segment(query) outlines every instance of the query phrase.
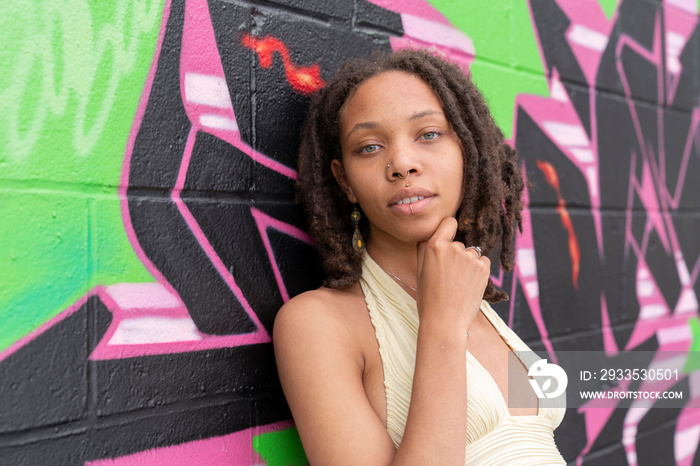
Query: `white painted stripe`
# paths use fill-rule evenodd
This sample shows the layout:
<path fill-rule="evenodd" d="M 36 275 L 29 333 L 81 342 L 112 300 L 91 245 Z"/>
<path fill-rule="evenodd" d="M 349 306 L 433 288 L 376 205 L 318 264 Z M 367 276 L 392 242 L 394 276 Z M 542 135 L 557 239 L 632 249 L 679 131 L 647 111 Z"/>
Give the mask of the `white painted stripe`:
<path fill-rule="evenodd" d="M 542 124 L 546 130 L 556 142 L 565 147 L 572 146 L 582 146 L 586 147 L 590 145 L 590 142 L 584 130 L 579 125 L 575 125 L 554 121 L 547 121 Z"/>
<path fill-rule="evenodd" d="M 649 280 L 642 280 L 637 282 L 637 295 L 640 297 L 648 297 L 654 294 L 656 288 L 653 282 Z"/>
<path fill-rule="evenodd" d="M 687 313 L 693 313 L 697 311 L 699 307 L 697 297 L 693 289 L 684 289 L 681 295 L 677 304 L 675 311 L 680 314 Z"/>
<path fill-rule="evenodd" d="M 588 184 L 590 191 L 590 195 L 594 197 L 598 197 L 598 187 L 599 185 L 597 173 L 597 169 L 593 166 L 589 166 L 585 171 L 587 180 L 588 180 Z"/>
<path fill-rule="evenodd" d="M 165 309 L 180 308 L 180 303 L 178 298 L 169 292 L 164 286 L 159 283 L 121 283 L 105 287 L 107 294 L 115 301 L 119 308 L 124 310 L 137 309 Z"/>
<path fill-rule="evenodd" d="M 232 108 L 230 97 L 227 85 L 224 79 L 216 76 L 193 73 L 185 73 L 185 97 L 188 103 L 202 104 L 220 108 Z"/>
<path fill-rule="evenodd" d="M 109 345 L 131 345 L 161 343 L 201 340 L 200 336 L 193 321 L 188 318 L 178 318 L 154 317 L 147 317 L 129 318 L 121 321 L 109 342 Z"/>
<path fill-rule="evenodd" d="M 678 462 L 695 454 L 700 438 L 700 425 L 696 425 L 676 433 L 674 437 L 674 454 L 676 462 Z"/>
<path fill-rule="evenodd" d="M 529 277 L 535 275 L 536 271 L 536 259 L 534 249 L 528 248 L 520 248 L 517 252 L 517 257 L 516 261 L 518 268 L 520 272 L 523 277 Z"/>
<path fill-rule="evenodd" d="M 475 56 L 475 51 L 473 41 L 461 31 L 455 28 L 442 23 L 432 21 L 409 14 L 401 14 L 402 22 L 405 35 L 431 43 L 462 51 L 472 56 Z"/>
<path fill-rule="evenodd" d="M 566 35 L 568 40 L 571 42 L 590 49 L 600 52 L 604 51 L 607 45 L 608 37 L 604 34 L 579 24 L 574 24 L 569 30 Z"/>
<path fill-rule="evenodd" d="M 533 281 L 527 282 L 525 285 L 525 291 L 528 298 L 535 298 L 539 296 L 539 289 L 538 282 L 534 280 Z"/>
<path fill-rule="evenodd" d="M 673 5 L 690 13 L 694 14 L 698 12 L 697 8 L 697 4 L 696 0 L 666 0 L 667 4 Z"/>
<path fill-rule="evenodd" d="M 674 55 L 667 54 L 667 61 L 666 65 L 669 72 L 676 74 L 680 73 L 682 70 L 682 65 L 680 61 L 678 56 Z"/>
<path fill-rule="evenodd" d="M 657 337 L 660 345 L 664 346 L 669 344 L 692 340 L 692 333 L 690 330 L 689 326 L 684 324 L 684 325 L 669 327 L 657 330 Z"/>
<path fill-rule="evenodd" d="M 649 272 L 648 268 L 644 267 L 640 267 L 637 271 L 637 279 L 639 280 L 643 280 L 649 278 Z"/>
<path fill-rule="evenodd" d="M 665 306 L 658 304 L 650 304 L 642 307 L 640 311 L 640 319 L 651 319 L 659 317 L 666 315 L 667 310 Z"/>
<path fill-rule="evenodd" d="M 587 148 L 580 148 L 575 148 L 569 149 L 579 162 L 584 163 L 591 163 L 595 161 L 595 159 L 593 151 Z"/>
<path fill-rule="evenodd" d="M 672 31 L 668 31 L 666 35 L 666 43 L 667 49 L 671 49 L 673 50 L 680 51 L 684 47 L 685 43 L 685 37 L 678 33 Z"/>
<path fill-rule="evenodd" d="M 550 97 L 555 100 L 566 103 L 570 102 L 569 101 L 568 95 L 565 88 L 559 80 L 556 80 L 551 83 L 550 90 Z"/>
<path fill-rule="evenodd" d="M 691 278 L 686 264 L 682 257 L 682 253 L 679 252 L 676 262 L 677 267 L 680 281 L 682 286 L 687 286 L 691 284 Z"/>
<path fill-rule="evenodd" d="M 236 122 L 232 119 L 216 115 L 205 114 L 200 116 L 200 124 L 205 127 L 216 129 L 222 129 L 234 131 L 237 131 L 238 129 Z"/>

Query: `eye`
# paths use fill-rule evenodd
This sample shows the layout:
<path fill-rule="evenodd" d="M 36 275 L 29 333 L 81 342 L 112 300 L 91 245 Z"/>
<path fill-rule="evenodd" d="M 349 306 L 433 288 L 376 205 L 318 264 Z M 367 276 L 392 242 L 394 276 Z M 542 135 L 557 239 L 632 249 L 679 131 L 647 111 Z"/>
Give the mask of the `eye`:
<path fill-rule="evenodd" d="M 426 131 L 428 132 L 422 134 L 419 138 L 419 139 L 428 140 L 433 140 L 445 134 L 445 132 L 443 131 Z"/>
<path fill-rule="evenodd" d="M 355 150 L 356 153 L 363 154 L 369 154 L 375 152 L 380 149 L 380 146 L 376 144 L 371 144 L 359 148 L 359 149 Z"/>

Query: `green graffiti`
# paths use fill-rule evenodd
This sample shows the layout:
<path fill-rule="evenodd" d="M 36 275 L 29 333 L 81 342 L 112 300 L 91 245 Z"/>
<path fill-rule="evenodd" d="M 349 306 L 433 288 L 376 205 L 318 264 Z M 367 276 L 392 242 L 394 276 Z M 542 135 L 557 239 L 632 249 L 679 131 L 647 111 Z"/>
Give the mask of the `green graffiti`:
<path fill-rule="evenodd" d="M 302 446 L 296 427 L 283 430 L 258 435 L 253 438 L 253 448 L 258 453 L 268 466 L 299 466 L 308 465 L 309 463 Z"/>
<path fill-rule="evenodd" d="M 3 45 L 0 52 L 0 100 L 4 103 L 0 116 L 0 216 L 11 220 L 0 223 L 0 352 L 73 303 L 95 286 L 123 282 L 140 282 L 153 280 L 134 253 L 125 234 L 117 192 L 127 140 L 157 43 L 164 0 L 118 0 L 111 2 L 72 0 L 61 2 L 25 0 L 4 1 L 0 24 Z"/>
<path fill-rule="evenodd" d="M 0 97 L 5 105 L 1 116 L 4 152 L 3 157 L 12 161 L 24 160 L 44 149 L 57 147 L 44 137 L 47 131 L 58 135 L 57 129 L 67 134 L 59 151 L 81 159 L 92 154 L 115 114 L 115 108 L 122 100 L 119 92 L 124 86 L 133 84 L 131 74 L 143 64 L 143 58 L 152 58 L 154 34 L 160 21 L 161 1 L 120 1 L 104 3 L 75 0 L 60 2 L 11 0 L 5 7 L 1 26 L 4 40 Z M 129 121 L 133 115 L 121 115 Z M 61 116 L 70 116 L 69 121 L 64 121 Z"/>
<path fill-rule="evenodd" d="M 518 94 L 531 94 L 547 96 L 548 90 L 527 3 L 526 1 L 504 2 L 483 2 L 475 0 L 430 0 L 431 4 L 443 14 L 453 25 L 461 30 L 471 38 L 474 44 L 476 57 L 470 68 L 474 81 L 485 96 L 493 116 L 507 137 L 511 137 L 515 112 L 515 100 Z"/>
<path fill-rule="evenodd" d="M 612 19 L 613 16 L 617 9 L 619 1 L 617 0 L 598 0 L 599 5 L 600 3 L 601 8 L 608 18 L 608 19 Z"/>
<path fill-rule="evenodd" d="M 688 352 L 688 356 L 685 364 L 683 368 L 683 373 L 690 373 L 700 369 L 700 321 L 696 315 L 687 321 L 694 339 Z"/>

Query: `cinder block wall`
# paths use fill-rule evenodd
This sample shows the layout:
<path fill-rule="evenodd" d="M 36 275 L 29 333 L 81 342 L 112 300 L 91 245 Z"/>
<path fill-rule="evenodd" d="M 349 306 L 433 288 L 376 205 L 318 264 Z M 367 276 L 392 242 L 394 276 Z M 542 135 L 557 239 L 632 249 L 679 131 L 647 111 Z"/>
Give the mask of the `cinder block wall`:
<path fill-rule="evenodd" d="M 305 0 L 271 1 L 177 0 L 40 3 L 11 0 L 2 5 L 0 68 L 0 321 L 0 464 L 306 464 L 305 458 L 276 377 L 270 335 L 276 310 L 291 296 L 320 284 L 320 270 L 302 215 L 292 198 L 298 130 L 309 100 L 345 59 L 373 51 L 427 46 L 468 68 L 487 98 L 497 122 L 519 150 L 528 179 L 534 183 L 523 233 L 517 241 L 519 263 L 513 273 L 493 275 L 512 296 L 496 310 L 535 349 L 551 359 L 568 351 L 604 351 L 611 356 L 638 348 L 656 352 L 680 351 L 684 371 L 676 387 L 691 395 L 682 408 L 639 410 L 569 409 L 555 437 L 569 463 L 583 457 L 586 464 L 697 464 L 700 433 L 698 360 L 690 357 L 699 345 L 698 295 L 700 291 L 700 37 L 697 0 L 507 0 L 496 2 L 436 0 Z"/>

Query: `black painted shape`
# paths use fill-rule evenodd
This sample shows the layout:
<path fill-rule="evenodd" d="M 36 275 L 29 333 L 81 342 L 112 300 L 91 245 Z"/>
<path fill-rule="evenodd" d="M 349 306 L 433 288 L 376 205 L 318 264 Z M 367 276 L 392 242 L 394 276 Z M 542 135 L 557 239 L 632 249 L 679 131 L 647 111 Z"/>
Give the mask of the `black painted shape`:
<path fill-rule="evenodd" d="M 112 317 L 110 313 L 96 296 L 92 296 L 76 312 L 57 323 L 18 350 L 0 363 L 0 433 L 15 432 L 81 419 L 86 416 L 88 392 L 87 369 L 87 358 L 108 327 Z M 88 341 L 88 322 L 93 322 L 94 341 Z"/>
<path fill-rule="evenodd" d="M 606 49 L 602 55 L 596 79 L 596 86 L 624 96 L 624 89 L 620 80 L 616 57 L 618 43 L 622 34 L 626 35 L 648 50 L 652 51 L 656 17 L 659 9 L 644 0 L 625 0 L 618 6 L 617 21 L 611 31 Z M 647 100 L 653 100 L 655 96 L 647 96 Z"/>
<path fill-rule="evenodd" d="M 530 3 L 534 24 L 537 29 L 543 54 L 546 61 L 547 73 L 551 74 L 555 67 L 562 78 L 586 85 L 586 81 L 581 68 L 566 39 L 566 33 L 572 23 L 554 0 L 538 0 Z"/>
<path fill-rule="evenodd" d="M 144 115 L 133 148 L 129 170 L 129 187 L 161 188 L 168 189 L 175 185 L 180 167 L 186 142 L 191 125 L 186 115 L 181 98 L 179 66 L 183 23 L 184 19 L 184 0 L 173 0 L 153 83 Z"/>
<path fill-rule="evenodd" d="M 539 287 L 539 294 L 543 317 L 551 337 L 587 330 L 600 329 L 601 325 L 600 302 L 600 265 L 593 221 L 590 213 L 576 212 L 569 212 L 574 231 L 578 240 L 580 255 L 578 280 L 574 282 L 573 263 L 568 245 L 569 234 L 562 225 L 560 215 L 555 211 L 532 213 L 534 242 L 537 259 L 537 268 Z M 572 351 L 581 347 L 582 342 L 568 338 L 561 341 L 556 349 Z M 599 350 L 600 338 L 593 333 L 588 336 Z"/>
<path fill-rule="evenodd" d="M 400 14 L 388 10 L 378 6 L 366 0 L 357 0 L 356 25 L 372 28 L 376 28 L 385 31 L 394 36 L 403 36 L 404 32 Z"/>
<path fill-rule="evenodd" d="M 349 22 L 352 16 L 353 8 L 353 2 L 345 0 L 266 0 L 267 3 L 297 10 L 311 13 L 315 16 L 338 18 L 344 20 L 343 22 Z"/>
<path fill-rule="evenodd" d="M 517 122 L 519 135 L 516 142 L 516 147 L 521 159 L 525 161 L 526 165 L 528 180 L 533 182 L 535 187 L 529 194 L 530 200 L 530 207 L 539 207 L 543 206 L 553 209 L 558 203 L 558 199 L 554 190 L 549 185 L 544 178 L 542 170 L 537 166 L 537 161 L 550 163 L 556 170 L 559 181 L 560 191 L 568 207 L 590 207 L 590 196 L 585 179 L 578 168 L 571 162 L 555 143 L 543 131 L 524 109 L 518 108 Z"/>
<path fill-rule="evenodd" d="M 587 86 L 587 81 L 578 60 L 569 46 L 566 34 L 571 24 L 570 20 L 554 0 L 530 1 L 534 25 L 536 27 L 545 61 L 548 76 L 556 68 L 562 80 L 572 82 L 579 86 Z M 590 137 L 590 102 L 585 91 L 583 95 L 577 91 L 575 86 L 565 86 L 576 112 Z"/>
<path fill-rule="evenodd" d="M 132 225 L 143 251 L 178 293 L 199 330 L 205 333 L 218 334 L 249 333 L 257 328 L 205 253 L 175 204 L 170 200 L 144 199 L 130 199 L 128 203 Z"/>
<path fill-rule="evenodd" d="M 697 174 L 700 173 L 700 123 L 694 129 L 694 137 L 692 146 L 686 171 L 685 183 L 681 192 L 681 197 L 679 210 L 700 210 L 700 189 L 698 189 Z"/>
<path fill-rule="evenodd" d="M 580 172 L 538 126 L 523 109 L 519 109 L 517 120 L 518 137 L 516 147 L 521 157 L 525 162 L 528 178 L 537 188 L 530 192 L 530 210 L 537 262 L 540 300 L 544 319 L 552 336 L 568 333 L 572 331 L 600 327 L 600 276 L 601 268 L 592 213 L 589 208 L 581 209 L 575 205 L 590 205 L 586 180 Z M 537 166 L 538 161 L 550 163 L 557 172 L 561 195 L 565 202 L 579 246 L 580 254 L 580 265 L 576 289 L 572 272 L 573 264 L 569 248 L 569 234 L 562 224 L 561 217 L 554 207 L 558 202 L 555 190 L 546 182 L 542 171 Z M 565 346 L 557 349 L 573 349 Z"/>
<path fill-rule="evenodd" d="M 307 290 L 320 286 L 323 276 L 323 271 L 320 265 L 320 260 L 314 246 L 271 228 L 268 234 L 276 260 L 283 280 L 290 298 Z M 310 288 L 309 284 L 316 284 Z"/>
<path fill-rule="evenodd" d="M 672 249 L 666 251 L 656 230 L 654 230 L 649 234 L 647 251 L 645 257 L 646 262 L 672 314 L 680 297 L 681 284 Z"/>
<path fill-rule="evenodd" d="M 606 209 L 612 208 L 618 210 L 627 209 L 631 163 L 632 157 L 636 157 L 635 169 L 637 174 L 641 175 L 642 162 L 641 149 L 638 142 L 627 103 L 620 98 L 604 97 L 599 94 L 596 97 L 596 117 L 598 129 L 599 179 L 601 202 L 601 208 Z M 641 179 L 640 175 L 636 179 Z"/>
<path fill-rule="evenodd" d="M 663 138 L 665 151 L 665 155 L 662 167 L 665 168 L 665 180 L 662 180 L 663 184 L 668 190 L 672 197 L 675 195 L 681 175 L 681 168 L 685 149 L 691 129 L 691 120 L 690 116 L 671 111 L 664 109 L 663 118 Z M 685 183 L 696 184 L 692 179 L 691 172 L 685 171 L 683 178 Z M 700 203 L 695 207 L 700 209 Z M 698 188 L 694 190 L 698 193 Z"/>
<path fill-rule="evenodd" d="M 680 214 L 678 213 L 672 216 L 673 223 L 677 233 L 679 242 L 684 259 L 689 270 L 692 270 L 695 265 L 700 261 L 700 233 L 700 213 L 686 214 Z M 694 282 L 694 289 L 696 296 L 700 296 L 700 278 Z"/>
<path fill-rule="evenodd" d="M 0 449 L 0 465 L 69 465 L 82 466 L 87 461 L 119 457 L 139 452 L 237 432 L 256 425 L 263 425 L 290 419 L 291 415 L 281 392 L 269 393 L 262 404 L 252 399 L 230 399 L 205 405 L 197 405 L 177 410 L 167 407 L 153 408 L 140 417 L 132 416 L 127 419 L 97 418 L 94 422 L 74 427 L 70 430 L 60 432 L 48 439 L 33 439 Z"/>
<path fill-rule="evenodd" d="M 590 100 L 591 98 L 590 89 L 564 82 L 563 85 L 567 92 L 569 98 L 589 138 L 592 139 L 592 128 Z"/>
<path fill-rule="evenodd" d="M 206 196 L 214 198 L 221 193 L 244 193 L 246 197 L 257 192 L 284 194 L 291 197 L 293 193 L 293 180 L 276 172 L 260 166 L 250 157 L 237 148 L 213 135 L 200 131 L 196 137 L 183 191 L 184 196 L 187 191 L 197 191 L 199 196 Z"/>
<path fill-rule="evenodd" d="M 638 54 L 637 51 L 628 46 L 622 48 L 620 55 L 624 77 L 627 81 L 632 99 L 636 101 L 641 100 L 650 102 L 655 106 L 659 104 L 659 90 L 658 83 L 660 70 L 657 67 L 657 65 L 650 62 L 644 57 Z M 647 137 L 645 130 L 642 132 Z"/>
<path fill-rule="evenodd" d="M 675 96 L 671 104 L 675 107 L 689 111 L 700 104 L 700 26 L 696 26 L 685 47 L 679 58 L 682 66 L 682 70 L 681 74 L 678 78 L 678 85 Z"/>
<path fill-rule="evenodd" d="M 112 360 L 92 361 L 91 368 L 94 372 L 97 385 L 96 410 L 98 417 L 162 406 L 186 400 L 200 399 L 214 395 L 231 394 L 241 398 L 249 398 L 280 390 L 271 343 L 244 346 Z"/>
<path fill-rule="evenodd" d="M 283 301 L 255 221 L 251 213 L 251 205 L 219 199 L 214 202 L 208 202 L 201 199 L 183 199 L 212 246 L 227 269 L 232 275 L 237 285 L 258 317 L 267 322 L 266 328 L 270 333 L 274 316 L 282 305 Z M 218 325 L 223 327 L 229 317 L 213 312 L 210 321 L 219 320 Z M 211 304 L 215 303 L 212 296 L 208 293 Z M 235 299 L 230 291 L 225 291 L 230 294 L 230 299 Z"/>

